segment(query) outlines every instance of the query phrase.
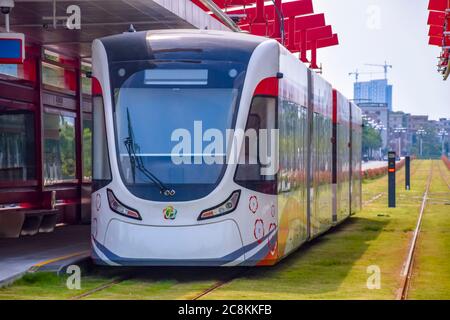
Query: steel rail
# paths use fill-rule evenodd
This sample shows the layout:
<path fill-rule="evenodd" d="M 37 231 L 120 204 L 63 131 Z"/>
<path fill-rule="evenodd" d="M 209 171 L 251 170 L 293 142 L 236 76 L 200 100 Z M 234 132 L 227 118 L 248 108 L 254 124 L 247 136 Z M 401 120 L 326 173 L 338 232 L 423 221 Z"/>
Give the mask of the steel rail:
<path fill-rule="evenodd" d="M 419 216 L 411 243 L 405 263 L 401 275 L 401 287 L 396 298 L 398 300 L 406 300 L 408 293 L 413 269 L 413 265 L 418 239 L 420 232 L 423 216 L 427 201 L 430 187 L 432 179 L 433 167 L 434 162 L 432 160 L 429 175 L 427 181 L 426 188 L 422 198 L 422 201 L 420 209 Z"/>
<path fill-rule="evenodd" d="M 207 295 L 213 291 L 224 286 L 225 285 L 241 277 L 245 274 L 251 270 L 249 269 L 244 269 L 246 270 L 241 270 L 232 275 L 226 279 L 218 281 L 213 285 L 205 290 L 194 296 L 191 300 L 198 300 L 203 297 Z"/>
<path fill-rule="evenodd" d="M 93 294 L 103 290 L 111 287 L 115 285 L 128 279 L 129 278 L 118 278 L 112 280 L 81 294 L 74 296 L 69 298 L 69 300 L 79 300 L 89 296 Z"/>

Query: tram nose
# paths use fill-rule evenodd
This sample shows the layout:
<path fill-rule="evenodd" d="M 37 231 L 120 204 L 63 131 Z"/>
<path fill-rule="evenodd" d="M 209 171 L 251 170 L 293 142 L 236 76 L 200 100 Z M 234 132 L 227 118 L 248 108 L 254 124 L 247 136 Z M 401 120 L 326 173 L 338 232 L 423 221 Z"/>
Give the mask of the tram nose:
<path fill-rule="evenodd" d="M 170 227 L 162 226 L 139 225 L 118 220 L 111 220 L 107 229 L 103 245 L 94 239 L 93 243 L 94 251 L 102 260 L 122 265 L 200 265 L 220 265 L 243 262 L 245 258 L 241 252 L 243 246 L 238 225 L 232 220 L 228 220 L 191 226 L 174 226 Z"/>

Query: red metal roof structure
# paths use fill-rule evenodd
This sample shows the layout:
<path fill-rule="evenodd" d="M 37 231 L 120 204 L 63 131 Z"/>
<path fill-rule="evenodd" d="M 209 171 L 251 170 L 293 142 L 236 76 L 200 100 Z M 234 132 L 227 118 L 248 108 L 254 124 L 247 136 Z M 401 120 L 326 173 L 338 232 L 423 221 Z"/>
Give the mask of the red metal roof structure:
<path fill-rule="evenodd" d="M 256 0 L 211 0 L 220 8 L 231 17 L 235 18 L 240 29 L 256 35 L 266 36 L 277 40 L 282 43 L 293 53 L 300 52 L 300 58 L 304 63 L 309 62 L 312 69 L 318 69 L 317 60 L 317 49 L 337 45 L 339 44 L 338 35 L 333 33 L 332 27 L 326 24 L 324 14 L 315 14 L 314 12 L 312 0 L 292 0 L 288 1 L 276 0 L 272 1 Z M 210 11 L 203 5 L 201 0 L 191 0 L 206 11 Z M 309 60 L 307 57 L 307 51 L 311 52 Z"/>
<path fill-rule="evenodd" d="M 450 0 L 430 0 L 428 8 L 429 12 L 428 23 L 429 27 L 429 45 L 437 46 L 441 48 L 438 64 L 438 71 L 444 75 L 444 81 L 448 79 L 450 72 L 450 62 L 449 58 L 450 54 Z"/>

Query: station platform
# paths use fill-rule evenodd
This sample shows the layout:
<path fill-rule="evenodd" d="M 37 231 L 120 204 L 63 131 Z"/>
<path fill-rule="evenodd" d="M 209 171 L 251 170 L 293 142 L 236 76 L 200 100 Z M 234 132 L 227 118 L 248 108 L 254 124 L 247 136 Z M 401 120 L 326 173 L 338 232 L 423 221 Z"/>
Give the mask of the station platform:
<path fill-rule="evenodd" d="M 51 266 L 52 270 L 57 270 L 70 260 L 76 259 L 88 256 L 90 251 L 90 225 L 73 225 L 71 226 L 63 226 L 55 228 L 54 232 L 50 233 L 43 233 L 32 236 L 28 236 L 10 239 L 0 239 L 0 287 L 6 285 L 23 274 L 34 268 L 39 269 Z"/>

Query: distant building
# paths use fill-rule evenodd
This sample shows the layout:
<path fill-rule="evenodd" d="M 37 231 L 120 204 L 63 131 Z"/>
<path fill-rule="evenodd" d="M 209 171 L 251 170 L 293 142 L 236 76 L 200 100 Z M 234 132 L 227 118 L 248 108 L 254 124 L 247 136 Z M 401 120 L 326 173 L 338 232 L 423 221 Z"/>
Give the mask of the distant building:
<path fill-rule="evenodd" d="M 390 112 L 389 121 L 390 121 L 389 126 L 390 129 L 392 130 L 396 128 L 403 128 L 405 127 L 405 123 L 404 119 L 405 117 L 405 113 L 401 111 L 397 111 L 399 112 Z"/>
<path fill-rule="evenodd" d="M 439 141 L 441 145 L 442 153 L 447 154 L 450 158 L 450 118 L 441 118 L 438 120 L 432 120 L 426 115 L 413 115 L 399 111 L 395 112 L 389 111 L 386 103 L 378 103 L 362 102 L 357 104 L 361 109 L 364 117 L 368 124 L 380 132 L 382 140 L 382 147 L 379 153 L 380 158 L 388 151 L 394 151 L 401 156 L 411 155 L 413 151 L 413 145 L 418 143 L 423 135 L 431 134 L 429 128 L 433 128 L 433 132 L 439 137 Z M 418 152 L 416 144 L 416 152 Z"/>
<path fill-rule="evenodd" d="M 389 84 L 387 79 L 382 79 L 378 80 L 373 80 L 365 82 L 354 82 L 354 100 L 357 102 L 366 103 L 382 103 L 387 104 L 389 111 L 392 111 L 392 105 L 393 87 Z"/>
<path fill-rule="evenodd" d="M 409 129 L 413 131 L 417 131 L 423 129 L 428 125 L 429 121 L 429 120 L 428 116 L 424 115 L 411 115 L 409 125 Z"/>

